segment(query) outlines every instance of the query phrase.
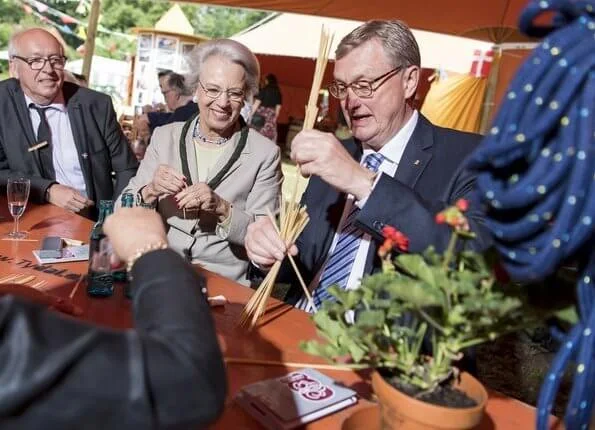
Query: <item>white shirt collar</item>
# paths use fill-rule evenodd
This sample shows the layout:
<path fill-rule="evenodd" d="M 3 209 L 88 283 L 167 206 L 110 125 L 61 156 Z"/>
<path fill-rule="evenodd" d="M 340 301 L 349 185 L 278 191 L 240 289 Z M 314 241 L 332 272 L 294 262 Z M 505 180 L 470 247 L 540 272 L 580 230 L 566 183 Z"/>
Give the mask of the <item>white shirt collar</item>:
<path fill-rule="evenodd" d="M 418 111 L 414 110 L 410 118 L 407 122 L 378 152 L 384 156 L 386 160 L 390 161 L 392 163 L 398 164 L 413 133 L 417 124 L 419 116 Z M 364 159 L 366 155 L 367 155 L 376 151 L 368 147 L 364 146 L 362 159 Z"/>
<path fill-rule="evenodd" d="M 29 97 L 25 94 L 24 95 L 25 99 L 27 107 L 28 107 L 32 104 L 33 104 L 39 107 L 50 107 L 54 109 L 58 110 L 62 112 L 66 112 L 67 111 L 66 107 L 64 103 L 52 103 L 48 105 L 42 106 L 36 103 Z"/>

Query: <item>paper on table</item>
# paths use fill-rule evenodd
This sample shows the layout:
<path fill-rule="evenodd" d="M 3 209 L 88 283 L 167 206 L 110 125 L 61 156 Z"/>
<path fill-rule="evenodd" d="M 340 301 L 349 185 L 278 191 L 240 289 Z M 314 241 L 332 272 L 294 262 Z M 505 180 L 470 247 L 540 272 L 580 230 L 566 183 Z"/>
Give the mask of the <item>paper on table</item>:
<path fill-rule="evenodd" d="M 74 246 L 66 247 L 62 249 L 62 258 L 41 258 L 39 255 L 39 250 L 32 250 L 35 257 L 40 264 L 48 264 L 69 262 L 80 261 L 84 261 L 88 260 L 89 256 L 89 245 L 84 245 L 80 246 Z"/>

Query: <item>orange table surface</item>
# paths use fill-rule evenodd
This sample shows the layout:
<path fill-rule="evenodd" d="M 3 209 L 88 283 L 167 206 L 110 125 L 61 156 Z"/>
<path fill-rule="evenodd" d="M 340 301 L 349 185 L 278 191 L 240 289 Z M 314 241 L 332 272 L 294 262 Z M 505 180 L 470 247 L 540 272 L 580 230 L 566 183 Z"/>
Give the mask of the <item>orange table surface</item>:
<path fill-rule="evenodd" d="M 285 362 L 323 363 L 322 360 L 304 353 L 299 348 L 300 341 L 315 338 L 315 328 L 308 315 L 273 299 L 269 303 L 267 313 L 260 324 L 251 332 L 237 325 L 242 308 L 252 295 L 252 290 L 208 271 L 197 268 L 206 277 L 209 295 L 225 295 L 229 302 L 225 307 L 213 308 L 212 312 L 219 340 L 224 356 Z M 92 225 L 91 221 L 50 205 L 41 206 L 29 204 L 20 222 L 20 229 L 30 232 L 26 241 L 0 240 L 0 276 L 16 273 L 36 276 L 36 281 L 45 279 L 44 291 L 62 297 L 68 297 L 81 274 L 86 273 L 88 263 L 84 262 L 44 265 L 38 265 L 31 251 L 39 248 L 42 238 L 49 235 L 77 239 L 87 242 Z M 210 428 L 217 429 L 259 429 L 264 428 L 233 402 L 233 397 L 242 386 L 264 379 L 280 376 L 296 369 L 283 366 L 271 366 L 227 364 L 228 399 L 223 416 Z M 128 328 L 132 326 L 130 301 L 123 296 L 122 288 L 117 288 L 113 297 L 102 299 L 88 297 L 84 283 L 77 290 L 72 301 L 84 311 L 81 319 L 114 328 Z M 529 429 L 535 426 L 536 412 L 533 407 L 494 391 L 490 391 L 486 414 L 479 430 Z M 361 396 L 359 404 L 304 426 L 304 428 L 326 430 L 341 429 L 342 424 L 356 409 L 370 405 L 371 389 L 366 375 L 348 371 L 323 371 L 325 374 L 356 390 Z M 0 237 L 12 230 L 12 219 L 8 212 L 5 199 L 0 199 Z M 552 418 L 551 429 L 562 428 L 560 421 Z"/>

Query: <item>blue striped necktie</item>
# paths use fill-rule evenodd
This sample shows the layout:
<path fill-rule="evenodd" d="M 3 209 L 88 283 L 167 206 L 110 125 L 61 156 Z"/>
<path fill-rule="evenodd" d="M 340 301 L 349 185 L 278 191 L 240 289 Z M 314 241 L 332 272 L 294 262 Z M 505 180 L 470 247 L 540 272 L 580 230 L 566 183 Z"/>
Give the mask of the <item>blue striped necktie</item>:
<path fill-rule="evenodd" d="M 320 307 L 322 301 L 332 298 L 328 292 L 329 287 L 336 284 L 343 289 L 347 288 L 347 284 L 364 232 L 355 227 L 353 223 L 360 210 L 357 205 L 353 204 L 349 214 L 345 220 L 342 229 L 335 247 L 327 262 L 326 266 L 321 275 L 319 283 L 313 294 L 313 299 L 316 309 Z M 380 153 L 372 153 L 367 155 L 364 161 L 364 166 L 373 172 L 377 172 L 384 158 Z"/>

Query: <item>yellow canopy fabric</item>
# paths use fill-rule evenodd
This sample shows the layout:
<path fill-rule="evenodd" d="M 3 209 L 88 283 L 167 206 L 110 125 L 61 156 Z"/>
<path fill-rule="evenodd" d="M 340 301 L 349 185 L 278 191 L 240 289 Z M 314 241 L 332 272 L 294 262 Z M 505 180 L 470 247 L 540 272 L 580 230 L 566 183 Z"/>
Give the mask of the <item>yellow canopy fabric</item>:
<path fill-rule="evenodd" d="M 480 126 L 480 114 L 487 83 L 487 78 L 478 78 L 466 75 L 453 75 L 445 79 L 433 82 L 422 106 L 421 111 L 433 124 L 470 132 L 479 132 Z"/>

